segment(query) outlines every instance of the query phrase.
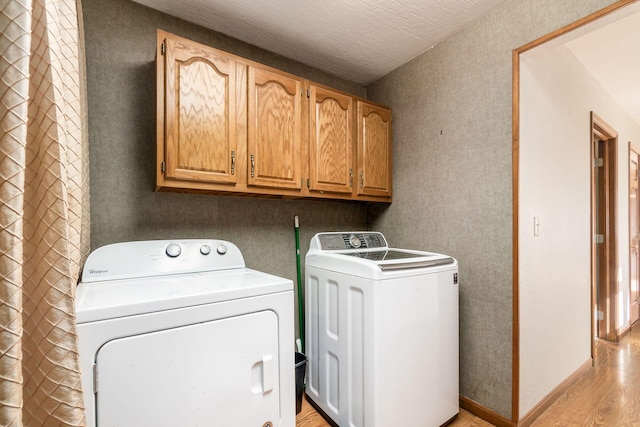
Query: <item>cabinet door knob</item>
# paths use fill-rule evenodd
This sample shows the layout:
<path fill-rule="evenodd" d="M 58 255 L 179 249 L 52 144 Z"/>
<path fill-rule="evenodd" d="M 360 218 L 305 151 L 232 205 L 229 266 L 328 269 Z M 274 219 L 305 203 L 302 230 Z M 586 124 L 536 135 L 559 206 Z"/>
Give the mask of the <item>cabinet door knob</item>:
<path fill-rule="evenodd" d="M 234 175 L 235 173 L 235 151 L 232 150 L 231 153 L 231 175 Z"/>
<path fill-rule="evenodd" d="M 251 178 L 254 178 L 255 168 L 255 158 L 254 154 L 251 154 L 250 158 L 251 164 Z"/>

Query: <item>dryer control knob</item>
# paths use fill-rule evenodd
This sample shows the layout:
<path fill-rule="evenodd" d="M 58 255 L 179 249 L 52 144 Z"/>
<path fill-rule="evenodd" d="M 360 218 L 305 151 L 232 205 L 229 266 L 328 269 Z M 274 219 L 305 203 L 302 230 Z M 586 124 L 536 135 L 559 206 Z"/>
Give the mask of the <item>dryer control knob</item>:
<path fill-rule="evenodd" d="M 170 244 L 166 247 L 166 255 L 172 258 L 178 257 L 181 253 L 181 249 L 180 245 L 174 243 Z"/>
<path fill-rule="evenodd" d="M 226 254 L 227 250 L 227 247 L 224 245 L 219 245 L 217 248 L 217 253 L 221 255 L 222 255 Z"/>
<path fill-rule="evenodd" d="M 209 255 L 211 251 L 211 247 L 210 246 L 205 244 L 206 245 L 202 245 L 200 249 L 200 253 L 203 255 Z"/>

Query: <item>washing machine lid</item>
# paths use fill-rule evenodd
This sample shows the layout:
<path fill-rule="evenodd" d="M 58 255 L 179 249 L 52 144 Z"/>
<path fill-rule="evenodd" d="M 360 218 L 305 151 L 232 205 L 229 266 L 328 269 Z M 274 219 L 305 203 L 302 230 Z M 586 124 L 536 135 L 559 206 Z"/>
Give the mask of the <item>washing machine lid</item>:
<path fill-rule="evenodd" d="M 244 268 L 233 270 L 126 279 L 80 283 L 77 289 L 76 300 L 76 320 L 77 324 L 142 314 L 182 308 L 289 291 L 293 291 L 293 281 L 254 270 Z"/>
<path fill-rule="evenodd" d="M 432 267 L 452 264 L 456 261 L 450 257 L 432 253 L 411 251 L 391 248 L 385 250 L 363 251 L 354 251 L 341 253 L 339 254 L 374 262 L 381 271 L 402 270 L 406 269 Z"/>
<path fill-rule="evenodd" d="M 341 232 L 337 233 L 318 233 L 312 240 L 305 261 L 307 266 L 315 267 L 356 276 L 378 279 L 390 278 L 391 276 L 424 274 L 426 269 L 432 272 L 450 269 L 457 269 L 457 261 L 450 256 L 429 252 L 388 247 L 387 242 L 383 235 L 378 232 Z"/>

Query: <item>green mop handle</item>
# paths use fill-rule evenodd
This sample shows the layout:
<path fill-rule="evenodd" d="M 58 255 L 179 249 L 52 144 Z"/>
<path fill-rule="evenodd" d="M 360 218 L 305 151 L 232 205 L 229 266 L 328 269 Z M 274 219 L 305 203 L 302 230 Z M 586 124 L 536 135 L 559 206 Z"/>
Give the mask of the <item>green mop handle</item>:
<path fill-rule="evenodd" d="M 299 329 L 299 333 L 301 344 L 301 351 L 304 353 L 305 348 L 304 343 L 304 320 L 303 299 L 302 295 L 303 291 L 302 286 L 301 270 L 300 257 L 299 226 L 299 219 L 297 215 L 294 218 L 295 239 L 296 249 L 296 256 L 297 278 L 297 288 L 298 310 Z"/>

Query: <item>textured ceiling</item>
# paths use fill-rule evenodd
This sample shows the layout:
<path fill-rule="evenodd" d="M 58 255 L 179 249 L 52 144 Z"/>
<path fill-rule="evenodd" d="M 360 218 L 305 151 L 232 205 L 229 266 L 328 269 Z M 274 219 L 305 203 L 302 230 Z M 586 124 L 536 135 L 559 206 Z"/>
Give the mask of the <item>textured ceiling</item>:
<path fill-rule="evenodd" d="M 356 83 L 365 84 L 373 82 L 437 44 L 507 0 L 133 0 L 139 3 L 249 43 Z M 564 44 L 624 109 L 640 123 L 640 20 L 640 1 L 621 9 L 617 12 L 570 33 L 556 41 Z"/>
<path fill-rule="evenodd" d="M 178 0 L 134 0 L 139 3 L 227 35 L 356 83 L 365 84 L 373 82 L 437 44 L 506 0 Z"/>

